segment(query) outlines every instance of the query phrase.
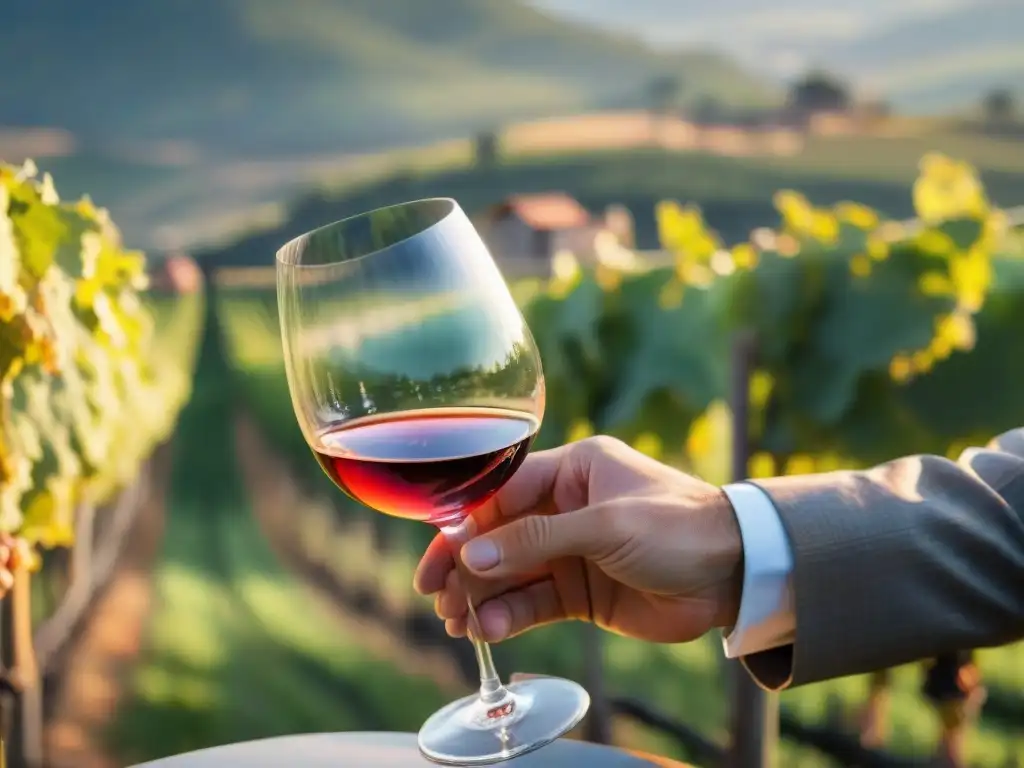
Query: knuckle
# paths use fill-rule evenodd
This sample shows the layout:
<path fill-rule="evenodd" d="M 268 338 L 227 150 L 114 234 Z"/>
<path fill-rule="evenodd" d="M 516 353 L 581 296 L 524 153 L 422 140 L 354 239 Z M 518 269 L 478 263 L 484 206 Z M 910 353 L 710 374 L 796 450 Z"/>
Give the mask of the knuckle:
<path fill-rule="evenodd" d="M 518 634 L 532 627 L 536 622 L 536 615 L 533 603 L 525 593 L 514 593 L 506 596 L 505 602 L 510 618 L 509 635 Z"/>
<path fill-rule="evenodd" d="M 581 445 L 587 446 L 584 448 L 591 457 L 603 455 L 613 455 L 617 454 L 626 446 L 624 442 L 617 438 L 609 435 L 602 434 L 593 436 L 583 441 Z"/>
<path fill-rule="evenodd" d="M 546 517 L 539 515 L 530 515 L 520 521 L 518 527 L 518 545 L 528 552 L 532 550 L 541 549 L 546 545 L 549 537 L 549 522 Z"/>
<path fill-rule="evenodd" d="M 595 435 L 574 444 L 574 448 L 569 456 L 574 474 L 581 479 L 587 476 L 595 465 L 609 457 L 622 456 L 623 452 L 629 450 L 625 443 L 617 438 L 607 435 Z"/>
<path fill-rule="evenodd" d="M 622 534 L 633 527 L 633 516 L 628 514 L 624 505 L 616 500 L 595 506 L 591 511 L 593 517 L 592 524 L 613 538 Z"/>

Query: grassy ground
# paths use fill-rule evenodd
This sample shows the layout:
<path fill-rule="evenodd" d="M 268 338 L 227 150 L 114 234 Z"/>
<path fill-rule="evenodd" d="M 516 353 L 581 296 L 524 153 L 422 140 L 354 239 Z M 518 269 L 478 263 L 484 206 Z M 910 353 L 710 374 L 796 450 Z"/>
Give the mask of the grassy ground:
<path fill-rule="evenodd" d="M 341 581 L 372 581 L 391 604 L 410 612 L 427 608 L 414 598 L 409 587 L 416 556 L 429 536 L 429 530 L 372 514 L 355 506 L 328 505 L 316 497 L 336 495 L 308 453 L 293 419 L 280 362 L 280 352 L 273 315 L 268 311 L 261 314 L 251 294 L 249 298 L 223 301 L 220 305 L 230 355 L 236 370 L 236 390 L 258 421 L 265 436 L 308 490 L 308 497 L 293 517 L 308 545 Z M 605 663 L 609 691 L 637 696 L 717 737 L 724 738 L 727 711 L 726 688 L 721 675 L 721 651 L 716 637 L 681 646 L 654 646 L 609 635 L 605 641 Z M 934 713 L 920 695 L 922 666 L 913 665 L 897 669 L 892 694 L 891 747 L 907 755 L 929 755 L 938 732 Z M 575 676 L 582 674 L 578 635 L 574 626 L 545 628 L 498 647 L 502 668 Z M 856 676 L 787 692 L 782 698 L 783 704 L 809 722 L 821 722 L 831 702 L 838 702 L 851 717 L 865 697 L 867 680 Z M 986 717 L 971 736 L 970 751 L 975 765 L 1000 767 L 1011 756 L 1024 760 L 1024 733 L 1004 718 Z M 1024 645 L 980 652 L 979 658 L 986 680 L 1003 690 L 1016 691 L 1024 687 Z M 786 746 L 786 765 L 819 765 L 821 760 Z M 672 745 L 644 736 L 635 746 L 669 752 Z M 377 540 L 386 542 L 377 550 L 362 526 L 364 522 L 378 528 Z M 264 296 L 262 306 L 270 308 L 272 296 Z"/>

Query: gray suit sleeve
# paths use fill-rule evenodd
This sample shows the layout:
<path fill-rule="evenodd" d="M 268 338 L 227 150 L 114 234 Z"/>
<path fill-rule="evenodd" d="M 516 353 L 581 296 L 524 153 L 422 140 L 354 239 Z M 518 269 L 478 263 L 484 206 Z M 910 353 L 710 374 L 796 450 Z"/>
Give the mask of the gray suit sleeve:
<path fill-rule="evenodd" d="M 1002 645 L 1024 637 L 1024 428 L 1003 434 L 985 449 L 968 449 L 957 462 L 934 456 L 907 457 L 861 472 L 839 472 L 755 481 L 773 499 L 791 543 L 794 557 L 795 643 L 743 658 L 745 666 L 764 688 L 775 689 L 886 668 L 952 651 Z"/>

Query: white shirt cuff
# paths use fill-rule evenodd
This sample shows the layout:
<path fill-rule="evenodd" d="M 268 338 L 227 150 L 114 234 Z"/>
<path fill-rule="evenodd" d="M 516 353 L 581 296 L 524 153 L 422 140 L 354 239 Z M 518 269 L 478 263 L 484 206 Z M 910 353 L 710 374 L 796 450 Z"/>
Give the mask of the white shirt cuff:
<path fill-rule="evenodd" d="M 795 635 L 795 618 L 792 581 L 793 560 L 790 544 L 780 518 L 769 496 L 757 486 L 749 483 L 736 483 L 722 487 L 733 507 L 741 534 L 744 556 L 743 590 L 736 625 L 724 634 L 724 647 L 727 658 L 737 658 L 793 643 Z"/>

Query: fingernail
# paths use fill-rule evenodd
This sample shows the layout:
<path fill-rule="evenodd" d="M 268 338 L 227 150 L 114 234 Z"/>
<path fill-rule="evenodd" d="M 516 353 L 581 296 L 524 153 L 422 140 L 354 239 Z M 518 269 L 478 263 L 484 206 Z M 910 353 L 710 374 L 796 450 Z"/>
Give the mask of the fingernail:
<path fill-rule="evenodd" d="M 487 539 L 475 539 L 466 544 L 463 548 L 461 554 L 464 563 L 475 570 L 488 570 L 497 565 L 500 559 L 500 554 L 495 544 Z"/>

